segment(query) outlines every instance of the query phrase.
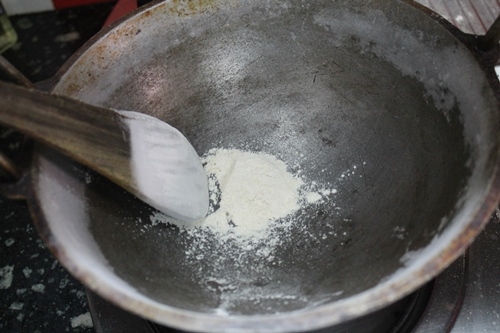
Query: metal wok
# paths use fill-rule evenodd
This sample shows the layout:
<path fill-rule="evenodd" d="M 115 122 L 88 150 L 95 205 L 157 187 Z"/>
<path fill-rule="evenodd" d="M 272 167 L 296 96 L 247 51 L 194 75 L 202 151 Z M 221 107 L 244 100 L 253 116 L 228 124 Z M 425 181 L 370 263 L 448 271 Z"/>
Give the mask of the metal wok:
<path fill-rule="evenodd" d="M 40 233 L 63 265 L 89 288 L 127 310 L 166 325 L 186 330 L 213 332 L 278 332 L 301 331 L 324 327 L 371 312 L 407 295 L 443 270 L 474 240 L 499 200 L 499 87 L 492 68 L 498 54 L 494 41 L 492 51 L 479 50 L 479 39 L 461 34 L 437 16 L 404 1 L 179 1 L 175 0 L 149 5 L 96 36 L 63 67 L 54 80 L 53 93 L 71 96 L 90 103 L 120 109 L 133 109 L 161 118 L 185 134 L 201 156 L 212 148 L 234 148 L 271 153 L 297 169 L 310 181 L 331 184 L 339 191 L 319 206 L 308 207 L 297 213 L 297 226 L 273 251 L 274 261 L 263 260 L 255 254 L 236 247 L 231 253 L 220 248 L 214 238 L 203 250 L 179 228 L 150 221 L 155 211 L 106 181 L 40 145 L 35 148 L 25 193 Z M 201 252 L 197 260 L 187 256 L 193 250 Z"/>

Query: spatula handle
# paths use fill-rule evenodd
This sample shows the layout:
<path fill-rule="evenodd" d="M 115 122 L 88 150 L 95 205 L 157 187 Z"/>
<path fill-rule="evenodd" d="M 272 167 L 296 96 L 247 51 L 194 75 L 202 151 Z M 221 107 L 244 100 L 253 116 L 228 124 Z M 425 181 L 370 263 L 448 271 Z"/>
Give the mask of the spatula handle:
<path fill-rule="evenodd" d="M 91 105 L 65 97 L 52 95 L 35 90 L 0 82 L 0 122 L 21 132 L 32 138 L 55 148 L 85 165 L 91 167 L 96 164 L 100 166 L 99 172 L 105 176 L 112 179 L 130 177 L 130 172 L 128 164 L 130 155 L 126 130 L 121 124 L 119 116 L 110 110 Z"/>

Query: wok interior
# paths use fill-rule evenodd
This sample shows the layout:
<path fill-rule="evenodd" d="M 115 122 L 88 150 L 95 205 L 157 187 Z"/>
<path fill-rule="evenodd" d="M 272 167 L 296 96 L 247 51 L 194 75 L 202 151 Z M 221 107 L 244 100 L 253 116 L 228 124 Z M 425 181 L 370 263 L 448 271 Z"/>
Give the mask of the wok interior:
<path fill-rule="evenodd" d="M 292 173 L 300 169 L 306 180 L 331 184 L 338 192 L 324 203 L 307 207 L 296 213 L 297 221 L 292 231 L 280 236 L 283 243 L 272 249 L 272 261 L 239 247 L 223 247 L 209 234 L 204 240 L 203 247 L 176 226 L 153 223 L 154 211 L 107 181 L 58 157 L 50 157 L 49 162 L 63 169 L 73 179 L 85 184 L 85 193 L 78 198 L 86 208 L 88 227 L 103 256 L 117 275 L 149 298 L 174 307 L 201 312 L 252 315 L 284 312 L 312 307 L 350 297 L 375 286 L 404 266 L 407 254 L 427 246 L 435 236 L 452 224 L 451 220 L 461 208 L 458 204 L 474 182 L 486 188 L 486 176 L 473 177 L 475 168 L 483 162 L 472 133 L 482 131 L 486 139 L 495 129 L 487 127 L 494 103 L 488 104 L 489 95 L 478 94 L 487 84 L 481 72 L 454 38 L 426 17 L 402 3 L 388 9 L 378 2 L 366 7 L 358 7 L 356 2 L 312 2 L 304 7 L 292 1 L 289 8 L 276 5 L 243 9 L 237 6 L 227 12 L 214 10 L 175 18 L 185 23 L 170 28 L 170 33 L 149 30 L 146 22 L 136 40 L 127 45 L 119 66 L 111 60 L 106 70 L 77 63 L 54 91 L 119 109 L 139 110 L 159 117 L 184 132 L 201 156 L 212 148 L 236 148 L 273 154 L 288 164 Z M 127 54 L 152 44 L 152 53 L 139 63 Z M 456 82 L 465 80 L 477 88 L 468 89 L 468 96 L 457 96 Z M 164 21 L 165 12 L 153 10 L 152 20 Z M 467 115 L 470 104 L 482 108 L 479 114 Z M 451 63 L 455 58 L 464 62 L 460 68 Z M 62 203 L 68 189 L 61 189 L 59 196 Z M 91 73 L 96 78 L 90 86 L 86 82 Z M 141 40 L 140 34 L 148 34 L 149 41 Z M 67 223 L 81 223 L 76 218 Z M 158 52 L 158 44 L 166 46 Z M 113 81 L 119 72 L 120 81 Z"/>

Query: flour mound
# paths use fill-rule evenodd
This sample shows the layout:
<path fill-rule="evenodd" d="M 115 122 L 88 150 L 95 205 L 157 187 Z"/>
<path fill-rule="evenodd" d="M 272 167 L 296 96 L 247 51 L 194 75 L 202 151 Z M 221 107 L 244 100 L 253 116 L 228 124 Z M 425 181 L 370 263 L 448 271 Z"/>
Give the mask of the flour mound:
<path fill-rule="evenodd" d="M 209 233 L 218 236 L 221 242 L 231 239 L 238 240 L 238 247 L 250 249 L 249 244 L 254 245 L 265 239 L 268 244 L 278 243 L 270 239 L 271 229 L 278 227 L 282 229 L 290 227 L 294 222 L 293 215 L 301 209 L 311 205 L 321 204 L 332 194 L 336 193 L 336 189 L 322 188 L 315 182 L 307 183 L 299 176 L 289 172 L 285 163 L 272 155 L 261 152 L 252 152 L 234 149 L 212 149 L 201 159 L 208 178 L 210 205 L 207 217 L 194 223 L 175 220 L 159 212 L 155 212 L 151 217 L 153 225 L 160 223 L 173 224 L 192 235 L 202 238 Z"/>
<path fill-rule="evenodd" d="M 266 230 L 270 222 L 287 216 L 299 209 L 299 190 L 303 184 L 303 180 L 287 172 L 287 167 L 285 163 L 270 155 L 262 153 L 254 153 L 231 149 L 213 149 L 203 160 L 206 172 L 211 177 L 210 186 L 211 193 L 220 190 L 220 200 L 218 209 L 207 217 L 202 224 L 216 232 L 227 233 L 230 229 L 237 235 L 247 237 L 258 237 Z M 212 193 L 211 198 L 215 199 Z M 214 183 L 214 178 L 218 183 Z"/>

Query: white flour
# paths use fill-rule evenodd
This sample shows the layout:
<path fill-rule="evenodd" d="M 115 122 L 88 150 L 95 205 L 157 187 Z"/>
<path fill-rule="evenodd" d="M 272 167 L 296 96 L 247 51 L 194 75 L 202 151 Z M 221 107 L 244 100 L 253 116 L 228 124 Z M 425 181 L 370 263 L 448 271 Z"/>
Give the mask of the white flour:
<path fill-rule="evenodd" d="M 221 195 L 219 209 L 211 214 L 203 221 L 204 225 L 218 232 L 226 233 L 231 229 L 241 237 L 261 237 L 271 221 L 282 218 L 299 209 L 299 190 L 303 183 L 302 179 L 295 177 L 287 172 L 287 167 L 285 163 L 268 154 L 245 152 L 237 150 L 212 150 L 204 160 L 206 173 L 217 179 Z M 212 181 L 212 191 L 216 190 Z"/>
<path fill-rule="evenodd" d="M 316 183 L 306 184 L 302 178 L 288 172 L 286 163 L 269 154 L 244 151 L 233 149 L 212 149 L 202 160 L 206 172 L 209 178 L 210 204 L 209 213 L 206 218 L 196 223 L 185 223 L 181 221 L 175 221 L 162 214 L 155 213 L 152 217 L 153 222 L 161 222 L 174 224 L 186 230 L 206 229 L 221 236 L 230 234 L 232 238 L 237 238 L 244 242 L 261 239 L 269 236 L 268 229 L 277 220 L 282 219 L 292 214 L 304 206 L 322 202 L 331 195 L 336 193 L 336 189 L 319 188 Z"/>

